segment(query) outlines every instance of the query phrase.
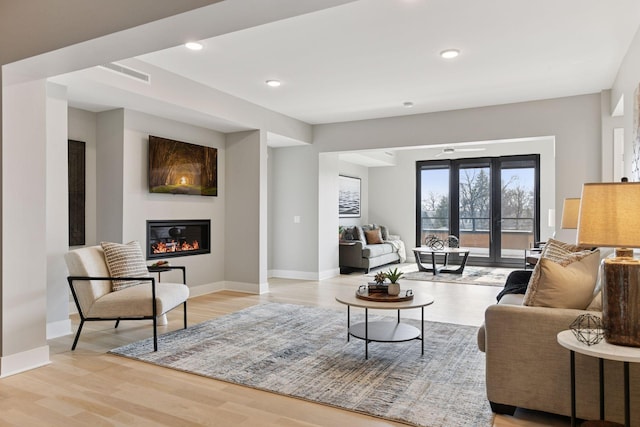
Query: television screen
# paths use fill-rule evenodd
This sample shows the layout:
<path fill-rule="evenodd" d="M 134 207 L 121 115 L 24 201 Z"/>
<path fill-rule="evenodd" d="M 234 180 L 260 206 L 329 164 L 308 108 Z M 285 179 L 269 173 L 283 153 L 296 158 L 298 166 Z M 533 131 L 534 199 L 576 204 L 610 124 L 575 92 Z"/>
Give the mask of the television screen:
<path fill-rule="evenodd" d="M 217 196 L 217 149 L 149 135 L 149 192 L 157 193 L 183 194 L 209 196 Z"/>

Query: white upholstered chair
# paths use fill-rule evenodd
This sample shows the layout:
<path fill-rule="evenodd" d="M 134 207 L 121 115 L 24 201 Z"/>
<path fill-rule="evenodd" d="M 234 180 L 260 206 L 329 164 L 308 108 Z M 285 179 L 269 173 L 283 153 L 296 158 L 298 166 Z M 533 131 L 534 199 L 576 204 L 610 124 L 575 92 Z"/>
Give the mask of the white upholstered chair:
<path fill-rule="evenodd" d="M 69 271 L 68 282 L 77 308 L 80 316 L 80 323 L 71 350 L 75 348 L 85 321 L 95 321 L 116 320 L 115 328 L 121 320 L 132 320 L 149 319 L 153 320 L 154 351 L 157 351 L 157 326 L 159 322 L 159 318 L 171 310 L 182 304 L 184 312 L 184 328 L 187 328 L 187 309 L 186 304 L 190 289 L 185 284 L 171 283 L 160 283 L 150 276 L 144 277 L 117 277 L 121 279 L 133 279 L 140 282 L 140 284 L 113 291 L 112 279 L 106 262 L 104 250 L 101 246 L 91 246 L 70 251 L 64 256 Z M 176 269 L 181 269 L 183 273 L 183 282 L 185 282 L 185 267 L 166 267 Z"/>

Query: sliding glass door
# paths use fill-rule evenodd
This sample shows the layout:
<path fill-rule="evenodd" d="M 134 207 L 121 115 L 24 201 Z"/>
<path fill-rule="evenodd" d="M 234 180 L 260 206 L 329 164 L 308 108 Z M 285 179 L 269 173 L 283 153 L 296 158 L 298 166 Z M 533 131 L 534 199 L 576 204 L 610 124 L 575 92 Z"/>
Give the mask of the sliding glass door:
<path fill-rule="evenodd" d="M 426 235 L 435 235 L 442 239 L 452 234 L 458 237 L 462 246 L 470 249 L 470 261 L 478 265 L 515 265 L 521 263 L 524 249 L 539 238 L 539 155 L 430 161 L 417 162 L 417 208 L 416 245 L 424 244 Z"/>

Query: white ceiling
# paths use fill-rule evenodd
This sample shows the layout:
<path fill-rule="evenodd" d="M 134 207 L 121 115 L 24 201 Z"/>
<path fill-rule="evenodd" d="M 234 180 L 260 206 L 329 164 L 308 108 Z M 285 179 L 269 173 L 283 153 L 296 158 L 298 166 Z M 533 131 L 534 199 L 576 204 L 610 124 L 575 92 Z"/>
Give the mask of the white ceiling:
<path fill-rule="evenodd" d="M 312 124 L 375 118 L 500 104 L 597 92 L 611 87 L 618 68 L 640 23 L 640 0 L 537 0 L 361 0 L 349 4 L 204 40 L 205 49 L 199 52 L 188 51 L 182 46 L 138 57 L 147 62 L 262 106 Z M 438 52 L 448 48 L 460 49 L 461 54 L 456 60 L 442 60 Z M 279 79 L 284 84 L 276 89 L 264 85 L 266 79 Z M 414 108 L 402 107 L 405 101 L 414 102 Z"/>
<path fill-rule="evenodd" d="M 311 124 L 358 120 L 483 106 L 592 93 L 610 88 L 626 51 L 640 24 L 640 0 L 490 0 L 361 0 L 328 9 L 221 35 L 202 41 L 206 48 L 196 53 L 180 46 L 136 57 L 143 61 L 253 103 Z M 89 106 L 94 112 L 113 107 L 114 95 L 107 99 L 106 91 L 92 90 L 85 78 L 74 82 L 73 75 L 66 75 L 64 84 L 69 85 L 70 105 Z M 441 60 L 439 52 L 448 48 L 460 49 L 461 55 L 453 60 Z M 126 93 L 117 93 L 122 106 L 145 111 L 144 104 L 137 108 L 135 99 L 125 100 Z M 263 83 L 268 79 L 281 79 L 282 87 L 272 89 Z M 413 108 L 402 107 L 405 101 L 413 102 Z M 189 123 L 188 116 L 179 118 Z"/>

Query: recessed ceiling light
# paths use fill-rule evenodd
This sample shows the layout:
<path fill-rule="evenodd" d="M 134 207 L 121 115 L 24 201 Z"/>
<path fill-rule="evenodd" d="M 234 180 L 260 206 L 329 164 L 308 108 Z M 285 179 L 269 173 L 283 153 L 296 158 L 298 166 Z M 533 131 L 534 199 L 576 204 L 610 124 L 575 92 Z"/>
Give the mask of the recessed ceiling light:
<path fill-rule="evenodd" d="M 413 102 L 407 101 L 408 102 L 404 102 L 403 105 L 406 108 L 412 108 L 414 106 Z"/>
<path fill-rule="evenodd" d="M 460 53 L 460 51 L 456 49 L 448 49 L 441 52 L 440 51 L 440 56 L 445 59 L 451 59 L 457 57 Z"/>
<path fill-rule="evenodd" d="M 191 50 L 198 51 L 203 49 L 203 45 L 201 43 L 195 42 L 189 42 L 185 44 L 185 47 Z"/>
<path fill-rule="evenodd" d="M 273 87 L 279 87 L 281 84 L 282 83 L 278 80 L 268 80 L 265 82 L 268 86 Z"/>

